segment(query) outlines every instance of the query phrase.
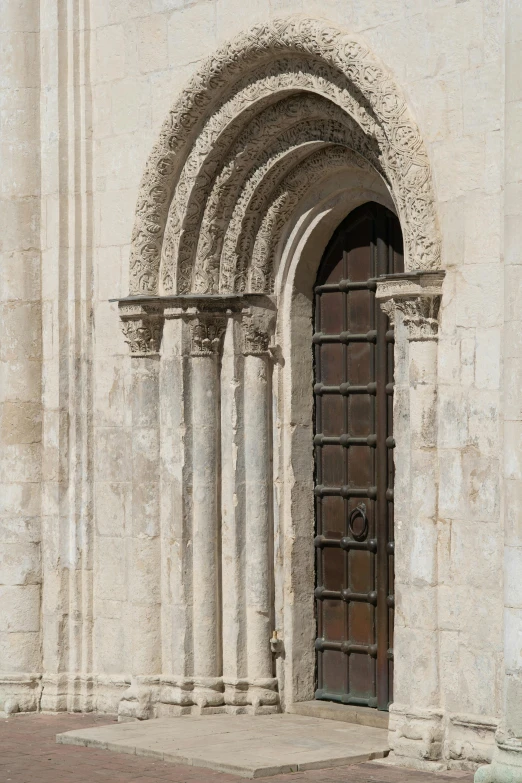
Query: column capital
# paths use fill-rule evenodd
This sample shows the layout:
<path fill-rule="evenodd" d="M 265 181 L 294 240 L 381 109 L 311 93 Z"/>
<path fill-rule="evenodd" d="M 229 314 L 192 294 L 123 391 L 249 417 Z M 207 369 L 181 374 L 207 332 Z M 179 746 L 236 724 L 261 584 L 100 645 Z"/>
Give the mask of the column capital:
<path fill-rule="evenodd" d="M 438 339 L 439 315 L 444 275 L 443 271 L 435 272 L 419 272 L 385 276 L 377 279 L 376 296 L 382 308 L 394 326 L 397 312 L 402 313 L 402 321 L 407 330 L 409 341 L 432 341 Z"/>
<path fill-rule="evenodd" d="M 162 309 L 153 304 L 148 305 L 137 303 L 120 305 L 119 310 L 125 342 L 129 345 L 130 353 L 132 357 L 144 357 L 157 355 L 160 349 L 164 320 Z"/>
<path fill-rule="evenodd" d="M 227 320 L 227 314 L 222 312 L 200 312 L 187 318 L 191 333 L 191 356 L 209 356 L 218 355 L 221 349 L 223 336 L 225 332 Z"/>
<path fill-rule="evenodd" d="M 265 311 L 273 314 L 276 308 L 275 297 L 264 294 L 186 294 L 167 296 L 129 296 L 122 299 L 111 299 L 110 302 L 117 302 L 124 335 L 132 356 L 148 356 L 158 354 L 162 337 L 164 320 L 183 318 L 191 327 L 191 353 L 196 356 L 211 355 L 219 351 L 228 316 L 247 312 L 251 313 Z"/>
<path fill-rule="evenodd" d="M 243 326 L 243 351 L 244 355 L 261 356 L 265 356 L 269 354 L 270 335 L 268 329 L 251 318 L 244 319 Z"/>
<path fill-rule="evenodd" d="M 245 356 L 266 356 L 270 355 L 270 342 L 274 327 L 275 317 L 273 312 L 262 308 L 254 307 L 248 307 L 243 310 L 242 325 L 242 351 Z"/>

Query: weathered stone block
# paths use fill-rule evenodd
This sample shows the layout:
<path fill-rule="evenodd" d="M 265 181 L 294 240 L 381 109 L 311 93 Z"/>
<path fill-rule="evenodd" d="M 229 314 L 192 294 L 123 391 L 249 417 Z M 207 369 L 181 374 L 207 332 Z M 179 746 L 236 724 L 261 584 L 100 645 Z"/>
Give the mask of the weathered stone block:
<path fill-rule="evenodd" d="M 169 55 L 167 41 L 167 14 L 156 14 L 138 21 L 138 56 L 139 66 L 142 73 L 161 70 L 168 67 L 169 59 Z"/>
<path fill-rule="evenodd" d="M 99 427 L 97 431 L 95 450 L 95 473 L 97 480 L 114 482 L 114 483 L 130 481 L 132 476 L 132 440 L 130 428 L 105 428 Z"/>
<path fill-rule="evenodd" d="M 5 445 L 24 444 L 32 444 L 41 442 L 42 432 L 41 407 L 39 403 L 25 402 L 5 402 L 0 404 L 0 438 Z"/>
<path fill-rule="evenodd" d="M 132 503 L 132 484 L 128 482 L 122 482 L 114 483 L 97 481 L 95 487 L 96 528 L 99 535 L 119 538 L 125 536 L 128 532 L 130 522 Z"/>
<path fill-rule="evenodd" d="M 40 568 L 40 549 L 38 544 L 25 542 L 15 543 L 6 542 L 2 544 L 2 555 L 0 563 L 0 584 L 7 585 L 22 585 L 39 584 L 41 579 Z"/>
<path fill-rule="evenodd" d="M 41 644 L 40 633 L 34 633 L 0 632 L 0 664 L 3 671 L 11 673 L 22 672 L 38 672 L 41 664 Z"/>
<path fill-rule="evenodd" d="M 0 632 L 35 633 L 40 631 L 40 584 L 30 585 L 0 586 Z"/>
<path fill-rule="evenodd" d="M 96 31 L 95 44 L 94 70 L 93 77 L 94 82 L 102 82 L 111 81 L 124 78 L 126 73 L 125 66 L 125 34 L 123 25 L 119 24 L 112 24 L 100 28 Z"/>
<path fill-rule="evenodd" d="M 117 596 L 124 596 L 127 581 L 126 568 L 126 556 L 124 539 L 104 537 L 97 542 L 95 553 L 95 569 L 94 590 L 95 596 L 105 599 L 112 599 Z"/>

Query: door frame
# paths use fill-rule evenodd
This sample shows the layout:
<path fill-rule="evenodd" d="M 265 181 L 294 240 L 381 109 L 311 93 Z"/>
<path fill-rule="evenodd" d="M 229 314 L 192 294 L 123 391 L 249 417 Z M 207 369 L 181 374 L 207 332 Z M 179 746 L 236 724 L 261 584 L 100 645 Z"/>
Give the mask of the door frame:
<path fill-rule="evenodd" d="M 376 433 L 376 448 L 366 453 L 371 465 L 370 486 L 377 488 L 376 497 L 369 494 L 364 502 L 370 503 L 373 534 L 368 529 L 367 538 L 374 538 L 380 542 L 376 549 L 370 549 L 369 575 L 373 573 L 367 586 L 368 594 L 366 604 L 375 604 L 370 627 L 373 626 L 372 641 L 366 641 L 363 645 L 373 645 L 377 652 L 359 650 L 351 656 L 342 658 L 346 671 L 348 692 L 323 697 L 320 682 L 324 673 L 319 630 L 322 614 L 321 598 L 317 597 L 317 630 L 316 653 L 317 687 L 315 698 L 344 704 L 363 705 L 387 711 L 393 691 L 393 620 L 394 580 L 393 557 L 393 446 L 388 441 L 393 435 L 393 399 L 388 388 L 393 376 L 393 350 L 392 327 L 386 314 L 379 305 L 373 285 L 367 289 L 371 302 L 368 324 L 355 331 L 368 331 L 374 328 L 377 337 L 374 349 L 370 356 L 370 375 L 366 380 L 359 378 L 355 383 L 377 382 L 376 397 L 368 399 L 369 431 Z M 404 273 L 404 258 L 399 219 L 392 211 L 374 201 L 369 201 L 352 210 L 336 228 L 323 254 L 314 287 L 314 333 L 323 331 L 317 313 L 318 300 L 316 290 L 326 278 L 319 279 L 323 265 L 334 254 L 336 268 L 343 258 L 335 248 L 344 245 L 346 237 L 357 231 L 361 224 L 371 224 L 368 246 L 369 257 L 368 281 L 390 274 Z M 369 655 L 362 667 L 369 669 L 368 689 L 375 690 L 366 703 L 366 697 L 357 697 L 351 692 L 352 670 L 361 655 Z M 316 346 L 314 350 L 314 435 L 317 424 L 317 416 L 324 404 L 315 392 L 316 384 L 323 378 L 317 362 L 321 355 Z M 316 548 L 316 592 L 322 584 L 319 572 L 323 558 L 327 557 L 330 549 Z M 321 533 L 322 503 L 315 497 L 316 521 L 316 535 Z M 314 475 L 321 470 L 320 447 L 314 449 Z M 343 295 L 342 312 L 349 316 L 352 294 Z M 341 603 L 345 620 L 350 628 L 350 605 Z M 343 559 L 364 556 L 345 552 Z M 350 450 L 343 449 L 343 459 L 350 459 Z M 358 501 L 355 497 L 348 505 L 355 507 Z M 329 641 L 353 641 L 344 637 Z M 347 398 L 342 406 L 346 413 Z M 345 277 L 351 278 L 351 274 L 345 270 Z M 373 590 L 374 598 L 369 597 Z"/>
<path fill-rule="evenodd" d="M 283 711 L 296 702 L 313 700 L 315 670 L 314 557 L 310 543 L 314 533 L 312 433 L 313 429 L 313 372 L 310 349 L 312 333 L 312 291 L 320 261 L 331 235 L 349 212 L 366 201 L 375 201 L 398 213 L 380 176 L 368 172 L 367 179 L 352 185 L 346 175 L 318 185 L 300 205 L 280 244 L 274 292 L 278 303 L 274 376 L 274 542 L 275 620 L 281 645 L 275 661 Z M 403 736 L 413 717 L 422 723 L 422 748 L 428 748 L 440 730 L 441 712 L 432 706 L 439 702 L 438 639 L 435 628 L 416 629 L 418 611 L 407 595 L 411 581 L 415 578 L 414 548 L 422 546 L 431 563 L 436 561 L 436 537 L 433 533 L 433 520 L 437 518 L 438 484 L 436 436 L 438 318 L 444 271 L 432 272 L 413 272 L 377 283 L 377 295 L 389 316 L 395 319 L 395 398 L 394 402 L 395 520 L 396 549 L 395 556 L 396 609 L 400 608 L 400 621 L 396 617 L 394 639 L 394 701 L 390 706 L 390 741 L 400 754 L 411 755 L 410 741 Z M 426 611 L 436 613 L 436 588 L 426 590 Z M 419 481 L 423 487 L 420 518 L 417 496 Z"/>

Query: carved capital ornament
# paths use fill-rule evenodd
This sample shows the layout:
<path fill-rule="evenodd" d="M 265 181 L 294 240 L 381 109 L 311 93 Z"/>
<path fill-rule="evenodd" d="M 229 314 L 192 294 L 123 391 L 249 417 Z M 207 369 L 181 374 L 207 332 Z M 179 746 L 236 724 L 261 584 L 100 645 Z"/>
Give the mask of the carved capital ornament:
<path fill-rule="evenodd" d="M 380 306 L 387 315 L 394 326 L 397 310 L 402 314 L 403 323 L 407 330 L 409 341 L 419 341 L 436 340 L 438 336 L 438 314 L 440 306 L 441 296 L 423 297 L 414 297 L 410 298 L 396 299 L 389 299 Z"/>
<path fill-rule="evenodd" d="M 120 316 L 124 338 L 129 347 L 131 356 L 136 357 L 144 357 L 156 355 L 159 353 L 163 331 L 164 320 L 162 310 L 154 306 L 148 306 L 141 304 L 127 304 L 120 307 Z"/>
<path fill-rule="evenodd" d="M 380 302 L 381 309 L 389 317 L 391 324 L 395 325 L 397 318 L 397 313 L 401 313 L 403 324 L 406 328 L 409 341 L 432 341 L 438 339 L 439 315 L 442 293 L 443 272 L 394 275 L 387 276 L 377 281 L 376 297 Z"/>
<path fill-rule="evenodd" d="M 243 328 L 243 351 L 244 355 L 259 356 L 265 356 L 269 355 L 269 350 L 270 336 L 268 330 L 262 325 L 257 324 L 253 319 L 246 319 Z"/>
<path fill-rule="evenodd" d="M 222 313 L 200 315 L 190 320 L 189 324 L 191 332 L 191 355 L 197 357 L 219 355 L 221 348 L 222 340 L 226 327 L 226 315 Z"/>

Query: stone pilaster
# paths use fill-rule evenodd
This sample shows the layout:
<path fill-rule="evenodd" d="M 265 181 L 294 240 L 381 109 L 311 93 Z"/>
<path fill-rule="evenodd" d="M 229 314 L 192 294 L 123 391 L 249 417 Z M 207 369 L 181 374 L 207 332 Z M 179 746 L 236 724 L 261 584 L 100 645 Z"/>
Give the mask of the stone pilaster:
<path fill-rule="evenodd" d="M 191 675 L 192 617 L 192 552 L 191 513 L 192 509 L 190 412 L 188 403 L 190 386 L 190 356 L 184 352 L 184 333 L 187 327 L 180 317 L 171 318 L 167 311 L 163 336 L 160 377 L 161 461 L 161 479 L 160 502 L 162 551 L 162 639 L 164 672 L 182 679 Z M 185 701 L 190 694 L 189 687 L 183 695 Z"/>
<path fill-rule="evenodd" d="M 396 757 L 414 765 L 441 765 L 443 733 L 439 688 L 437 618 L 437 489 L 437 351 L 438 321 L 443 273 L 388 276 L 377 282 L 377 299 L 395 327 L 394 452 L 396 483 L 394 491 L 395 523 L 395 597 L 396 605 L 394 643 L 394 701 L 390 708 L 390 744 Z"/>
<path fill-rule="evenodd" d="M 522 17 L 517 3 L 506 2 L 505 7 L 505 123 L 504 146 L 504 306 L 503 393 L 504 415 L 503 456 L 504 512 L 504 650 L 503 693 L 502 711 L 492 763 L 477 770 L 474 783 L 522 783 L 522 514 L 522 409 L 520 403 L 520 381 L 522 365 L 522 349 L 519 337 L 522 327 L 519 292 L 522 281 L 522 253 L 520 239 L 520 228 L 522 224 L 522 208 L 519 195 L 522 187 L 522 177 L 520 140 L 522 132 L 522 96 L 520 90 L 520 69 L 517 61 L 522 39 Z"/>
<path fill-rule="evenodd" d="M 40 2 L 28 0 L 21 11 L 19 0 L 5 0 L 1 5 L 0 102 L 2 107 L 0 163 L 0 319 L 2 330 L 0 341 L 0 607 L 0 709 L 7 713 L 38 709 L 42 666 L 41 633 L 41 548 L 42 378 L 40 199 L 40 77 L 39 42 Z"/>

